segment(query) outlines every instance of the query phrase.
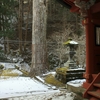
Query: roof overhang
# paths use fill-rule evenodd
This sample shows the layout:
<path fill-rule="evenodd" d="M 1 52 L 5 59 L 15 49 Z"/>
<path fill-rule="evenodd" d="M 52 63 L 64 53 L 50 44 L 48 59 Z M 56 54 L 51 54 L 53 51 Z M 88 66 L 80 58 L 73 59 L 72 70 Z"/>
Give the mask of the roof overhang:
<path fill-rule="evenodd" d="M 69 9 L 71 9 L 71 5 L 67 3 L 62 0 L 55 0 L 65 7 Z"/>
<path fill-rule="evenodd" d="M 79 10 L 79 8 L 75 6 L 74 1 L 75 0 L 56 0 L 65 7 L 69 8 L 71 11 L 72 12 L 78 12 Z"/>
<path fill-rule="evenodd" d="M 65 6 L 71 10 L 71 12 L 76 12 L 81 13 L 79 12 L 80 8 L 76 6 L 74 2 L 76 1 L 74 0 L 56 0 L 58 1 Z M 96 13 L 100 12 L 100 0 L 96 0 L 94 5 L 90 7 L 93 14 Z M 89 2 L 91 0 L 79 0 L 82 1 Z"/>

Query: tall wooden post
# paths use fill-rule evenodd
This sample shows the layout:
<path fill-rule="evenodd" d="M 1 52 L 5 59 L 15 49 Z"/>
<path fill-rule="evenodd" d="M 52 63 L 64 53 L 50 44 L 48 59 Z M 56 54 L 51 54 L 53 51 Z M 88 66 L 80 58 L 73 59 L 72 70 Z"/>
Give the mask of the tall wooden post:
<path fill-rule="evenodd" d="M 86 38 L 86 71 L 84 75 L 84 76 L 86 79 L 86 81 L 83 85 L 86 89 L 91 82 L 92 82 L 93 78 L 93 74 L 95 69 L 94 64 L 95 66 L 94 62 L 95 58 L 94 56 L 96 55 L 94 55 L 95 41 L 95 29 L 94 28 L 95 24 L 94 26 L 92 15 L 90 10 L 87 12 L 89 12 L 87 17 L 83 20 L 84 28 L 85 26 Z"/>

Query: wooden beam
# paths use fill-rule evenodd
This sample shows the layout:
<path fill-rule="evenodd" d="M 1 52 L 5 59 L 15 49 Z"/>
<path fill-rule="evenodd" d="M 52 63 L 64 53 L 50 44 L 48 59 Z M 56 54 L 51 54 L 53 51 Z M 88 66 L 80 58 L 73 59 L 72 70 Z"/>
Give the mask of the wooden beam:
<path fill-rule="evenodd" d="M 78 12 L 79 10 L 79 8 L 75 6 L 74 2 L 73 4 L 74 0 L 63 0 L 63 1 L 71 6 L 71 10 L 70 8 L 71 12 Z"/>
<path fill-rule="evenodd" d="M 91 7 L 92 11 L 92 13 L 96 13 L 100 12 L 100 2 L 98 3 L 97 3 Z"/>
<path fill-rule="evenodd" d="M 55 0 L 65 7 L 70 9 L 71 7 L 72 6 L 68 4 L 62 0 Z"/>
<path fill-rule="evenodd" d="M 71 6 L 75 5 L 73 4 L 75 3 L 70 2 L 72 1 L 67 0 L 63 0 L 63 1 Z"/>
<path fill-rule="evenodd" d="M 78 12 L 79 10 L 79 8 L 74 5 L 73 5 L 71 9 L 70 8 L 71 12 Z"/>
<path fill-rule="evenodd" d="M 71 0 L 69 1 L 74 2 L 76 0 Z"/>
<path fill-rule="evenodd" d="M 100 25 L 100 19 L 95 19 L 91 20 L 94 24 L 99 25 Z"/>

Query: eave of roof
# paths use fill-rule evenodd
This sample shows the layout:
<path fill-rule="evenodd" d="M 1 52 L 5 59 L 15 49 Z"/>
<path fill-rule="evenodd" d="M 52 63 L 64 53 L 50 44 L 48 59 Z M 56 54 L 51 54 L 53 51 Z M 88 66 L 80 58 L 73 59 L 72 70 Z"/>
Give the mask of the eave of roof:
<path fill-rule="evenodd" d="M 69 9 L 71 9 L 71 5 L 68 4 L 62 0 L 55 0 L 65 7 Z"/>
<path fill-rule="evenodd" d="M 75 0 L 56 0 L 65 7 L 69 8 L 71 11 L 72 12 L 78 12 L 79 10 L 79 8 L 75 6 L 74 1 Z"/>
<path fill-rule="evenodd" d="M 63 7 L 66 7 L 70 9 L 72 13 L 73 12 L 79 12 L 80 7 L 79 9 L 76 5 L 75 7 L 74 1 L 76 0 L 56 0 L 58 1 L 63 5 L 65 6 Z M 100 12 L 100 0 L 96 0 L 96 4 L 91 7 L 94 14 L 95 13 Z M 81 0 L 84 1 L 88 2 L 90 0 Z"/>

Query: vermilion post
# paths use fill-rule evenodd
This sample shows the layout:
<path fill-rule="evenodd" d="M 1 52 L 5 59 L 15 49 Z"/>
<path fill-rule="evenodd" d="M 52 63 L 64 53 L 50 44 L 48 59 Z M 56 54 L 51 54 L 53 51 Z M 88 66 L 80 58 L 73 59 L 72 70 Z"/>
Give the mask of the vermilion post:
<path fill-rule="evenodd" d="M 94 71 L 94 48 L 93 50 L 94 46 L 94 40 L 95 42 L 94 32 L 94 23 L 93 25 L 92 20 L 91 16 L 86 18 L 85 19 L 83 22 L 85 28 L 86 36 L 86 71 L 84 75 L 85 79 L 86 77 L 86 82 L 85 87 L 87 87 L 89 83 L 93 82 L 92 81 L 92 75 Z"/>

